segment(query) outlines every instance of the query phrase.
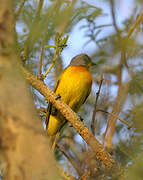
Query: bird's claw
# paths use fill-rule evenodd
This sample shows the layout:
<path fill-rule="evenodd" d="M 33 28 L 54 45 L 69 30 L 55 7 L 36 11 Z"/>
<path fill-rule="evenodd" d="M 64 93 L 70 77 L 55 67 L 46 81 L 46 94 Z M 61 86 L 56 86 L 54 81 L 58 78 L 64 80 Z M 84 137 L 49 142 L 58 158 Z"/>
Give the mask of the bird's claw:
<path fill-rule="evenodd" d="M 61 95 L 59 93 L 56 98 L 56 100 L 60 99 L 61 97 Z"/>

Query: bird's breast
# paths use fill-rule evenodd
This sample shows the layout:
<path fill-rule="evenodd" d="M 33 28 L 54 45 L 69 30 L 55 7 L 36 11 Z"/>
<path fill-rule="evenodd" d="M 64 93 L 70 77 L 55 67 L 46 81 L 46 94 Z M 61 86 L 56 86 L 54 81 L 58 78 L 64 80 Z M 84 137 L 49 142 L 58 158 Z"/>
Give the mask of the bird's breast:
<path fill-rule="evenodd" d="M 74 107 L 77 102 L 79 105 L 79 107 L 81 103 L 82 105 L 82 101 L 84 101 L 85 97 L 90 93 L 92 82 L 92 78 L 91 74 L 86 67 L 82 66 L 69 66 L 64 72 L 61 77 L 60 80 L 58 87 L 56 91 L 56 94 L 60 94 L 63 101 L 68 104 L 72 108 L 73 105 Z"/>

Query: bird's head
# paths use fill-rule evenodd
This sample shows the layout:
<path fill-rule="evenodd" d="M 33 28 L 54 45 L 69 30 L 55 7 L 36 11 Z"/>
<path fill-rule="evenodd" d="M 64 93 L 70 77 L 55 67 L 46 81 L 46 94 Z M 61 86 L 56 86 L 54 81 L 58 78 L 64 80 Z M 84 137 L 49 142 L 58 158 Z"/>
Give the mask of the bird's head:
<path fill-rule="evenodd" d="M 96 65 L 96 64 L 92 62 L 90 57 L 88 55 L 84 54 L 80 54 L 72 58 L 71 63 L 70 61 L 70 65 L 77 66 L 84 66 L 89 68 L 90 67 L 94 65 Z"/>

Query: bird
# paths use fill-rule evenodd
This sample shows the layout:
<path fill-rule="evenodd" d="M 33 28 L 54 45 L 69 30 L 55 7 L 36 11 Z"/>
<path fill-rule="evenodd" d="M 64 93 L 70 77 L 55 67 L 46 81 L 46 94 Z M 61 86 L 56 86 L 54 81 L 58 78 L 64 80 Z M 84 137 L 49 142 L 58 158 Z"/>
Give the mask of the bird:
<path fill-rule="evenodd" d="M 67 67 L 63 70 L 56 83 L 53 90 L 59 97 L 64 102 L 74 111 L 77 113 L 82 104 L 84 104 L 91 91 L 92 83 L 92 76 L 89 70 L 90 65 L 91 66 L 95 64 L 91 61 L 91 59 L 88 55 L 83 53 L 84 54 L 75 55 L 77 56 L 73 57 L 68 67 Z M 67 121 L 59 111 L 54 107 L 50 104 L 48 108 L 49 109 L 48 116 L 46 119 L 46 132 L 51 136 L 56 135 L 56 133 L 60 131 L 63 126 L 65 125 Z"/>

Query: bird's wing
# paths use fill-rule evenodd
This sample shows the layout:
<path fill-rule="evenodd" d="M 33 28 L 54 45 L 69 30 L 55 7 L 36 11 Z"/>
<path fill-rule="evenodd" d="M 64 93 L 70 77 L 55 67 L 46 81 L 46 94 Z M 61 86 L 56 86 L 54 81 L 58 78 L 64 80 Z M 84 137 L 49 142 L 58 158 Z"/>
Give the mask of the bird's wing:
<path fill-rule="evenodd" d="M 47 112 L 47 116 L 45 121 L 46 127 L 48 127 L 49 119 L 51 114 L 54 115 L 58 114 L 57 113 L 57 109 L 55 107 L 54 108 L 50 102 L 48 105 Z M 56 93 L 56 91 L 60 82 L 62 75 L 65 70 L 65 68 L 59 77 L 54 87 L 53 91 Z"/>
<path fill-rule="evenodd" d="M 52 107 L 52 103 L 49 102 L 47 110 L 47 116 L 45 121 L 46 127 L 48 127 L 49 119 L 51 114 L 56 114 L 57 110 L 55 107 Z M 53 91 L 56 92 L 56 90 L 59 84 L 60 80 L 60 78 L 59 78 L 56 83 L 54 87 Z"/>
<path fill-rule="evenodd" d="M 83 104 L 84 104 L 89 95 L 91 91 L 91 88 L 89 88 L 89 89 L 86 96 L 85 97 L 84 102 L 83 100 Z"/>

